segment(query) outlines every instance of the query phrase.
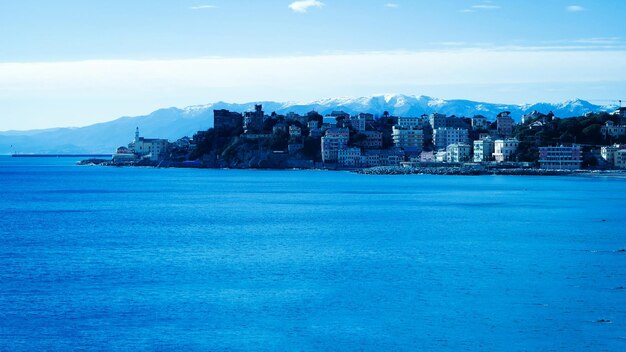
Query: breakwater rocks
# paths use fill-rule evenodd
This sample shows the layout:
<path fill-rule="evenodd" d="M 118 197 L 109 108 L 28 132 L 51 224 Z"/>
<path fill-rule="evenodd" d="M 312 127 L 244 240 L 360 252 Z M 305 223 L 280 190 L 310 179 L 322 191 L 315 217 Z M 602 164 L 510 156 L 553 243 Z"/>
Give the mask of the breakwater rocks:
<path fill-rule="evenodd" d="M 353 171 L 356 173 L 368 175 L 417 175 L 421 174 L 434 175 L 488 175 L 512 175 L 535 176 L 560 176 L 577 174 L 577 171 L 563 170 L 551 170 L 528 168 L 508 168 L 504 169 L 476 167 L 470 166 L 452 166 L 430 167 L 414 167 L 392 166 L 383 166 Z"/>
<path fill-rule="evenodd" d="M 91 158 L 93 159 L 88 159 L 79 161 L 78 160 L 77 165 L 107 165 L 111 162 L 110 160 Z"/>

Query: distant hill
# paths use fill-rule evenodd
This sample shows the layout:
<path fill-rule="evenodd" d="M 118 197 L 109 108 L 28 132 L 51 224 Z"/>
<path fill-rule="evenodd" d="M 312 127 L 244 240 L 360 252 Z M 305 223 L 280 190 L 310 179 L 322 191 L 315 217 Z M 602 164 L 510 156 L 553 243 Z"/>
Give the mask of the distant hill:
<path fill-rule="evenodd" d="M 22 153 L 109 153 L 119 146 L 126 145 L 132 139 L 135 127 L 139 127 L 142 136 L 175 140 L 183 136 L 191 136 L 197 131 L 213 127 L 213 109 L 227 109 L 240 112 L 253 110 L 255 104 L 262 104 L 266 113 L 276 112 L 282 114 L 293 112 L 302 114 L 314 110 L 324 115 L 336 110 L 342 110 L 351 114 L 366 112 L 380 115 L 385 111 L 397 116 L 417 116 L 434 112 L 459 116 L 473 116 L 479 114 L 493 120 L 500 111 L 510 111 L 515 119 L 519 121 L 522 115 L 535 111 L 546 113 L 551 111 L 558 117 L 580 116 L 586 113 L 615 110 L 615 106 L 600 106 L 578 99 L 557 104 L 543 103 L 521 105 L 485 103 L 466 100 L 445 100 L 422 96 L 398 95 L 379 95 L 359 98 L 334 98 L 305 103 L 285 102 L 254 102 L 239 104 L 220 102 L 205 105 L 191 106 L 183 109 L 175 108 L 160 109 L 148 115 L 135 117 L 123 117 L 112 121 L 79 128 L 57 128 L 44 130 L 0 132 L 0 154 L 8 154 L 14 151 Z"/>

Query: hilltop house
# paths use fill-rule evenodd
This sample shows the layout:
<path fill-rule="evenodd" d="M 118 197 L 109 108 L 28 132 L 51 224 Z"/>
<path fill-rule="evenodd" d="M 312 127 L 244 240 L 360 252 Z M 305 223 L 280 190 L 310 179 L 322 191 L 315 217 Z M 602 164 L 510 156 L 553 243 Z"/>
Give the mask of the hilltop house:
<path fill-rule="evenodd" d="M 621 136 L 626 135 L 626 125 L 615 125 L 613 121 L 607 121 L 604 126 L 602 126 L 601 130 L 602 136 L 606 139 L 610 137 L 614 138 L 618 138 Z"/>

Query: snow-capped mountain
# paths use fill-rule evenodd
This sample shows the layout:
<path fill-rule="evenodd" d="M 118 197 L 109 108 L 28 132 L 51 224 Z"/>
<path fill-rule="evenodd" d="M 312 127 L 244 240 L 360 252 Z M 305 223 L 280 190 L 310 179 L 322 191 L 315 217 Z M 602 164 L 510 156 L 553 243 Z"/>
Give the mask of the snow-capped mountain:
<path fill-rule="evenodd" d="M 367 112 L 380 116 L 386 111 L 395 116 L 417 116 L 434 112 L 459 116 L 473 116 L 478 114 L 494 119 L 499 112 L 510 111 L 515 119 L 519 121 L 523 115 L 533 111 L 547 113 L 551 111 L 557 116 L 563 118 L 582 115 L 589 112 L 610 111 L 617 107 L 595 105 L 579 99 L 556 104 L 542 103 L 521 105 L 488 103 L 465 100 L 445 100 L 423 96 L 401 95 L 375 95 L 375 96 L 352 98 L 332 98 L 309 102 L 277 102 L 269 101 L 238 104 L 221 102 L 187 107 L 183 109 L 176 108 L 160 109 L 148 115 L 135 117 L 123 117 L 112 121 L 79 128 L 58 128 L 46 130 L 0 132 L 0 155 L 14 152 L 27 153 L 99 153 L 112 152 L 116 147 L 127 144 L 132 139 L 135 128 L 139 126 L 142 136 L 175 140 L 183 136 L 191 136 L 197 131 L 212 127 L 214 109 L 227 109 L 240 112 L 253 110 L 255 104 L 262 104 L 267 115 L 273 112 L 281 114 L 292 112 L 303 114 L 314 110 L 324 115 L 339 110 L 352 114 Z"/>

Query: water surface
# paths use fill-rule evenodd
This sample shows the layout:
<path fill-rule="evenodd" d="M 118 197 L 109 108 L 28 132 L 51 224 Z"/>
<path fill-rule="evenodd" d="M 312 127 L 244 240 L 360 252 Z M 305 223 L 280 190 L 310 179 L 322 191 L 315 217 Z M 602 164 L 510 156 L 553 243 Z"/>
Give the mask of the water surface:
<path fill-rule="evenodd" d="M 618 250 L 626 247 L 626 180 L 606 178 L 486 176 L 370 176 L 339 172 L 307 171 L 260 171 L 77 167 L 71 159 L 0 159 L 0 350 L 339 350 L 526 351 L 626 351 L 626 254 Z"/>

